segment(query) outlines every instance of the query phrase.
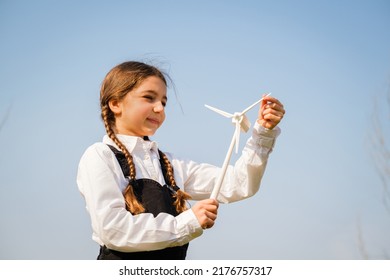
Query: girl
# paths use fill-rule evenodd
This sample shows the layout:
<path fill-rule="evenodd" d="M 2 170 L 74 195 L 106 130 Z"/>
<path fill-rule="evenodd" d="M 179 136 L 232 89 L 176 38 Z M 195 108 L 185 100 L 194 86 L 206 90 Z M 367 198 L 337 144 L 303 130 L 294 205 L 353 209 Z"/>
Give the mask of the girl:
<path fill-rule="evenodd" d="M 101 143 L 96 143 L 87 149 L 80 160 L 77 179 L 78 187 L 86 202 L 86 208 L 91 218 L 93 232 L 92 237 L 100 246 L 99 259 L 185 259 L 189 241 L 201 235 L 204 230 L 212 227 L 216 221 L 219 202 L 232 202 L 252 196 L 258 191 L 261 179 L 264 172 L 269 154 L 280 131 L 276 126 L 284 116 L 284 107 L 277 99 L 267 96 L 260 106 L 258 119 L 252 134 L 236 164 L 228 168 L 218 201 L 208 198 L 219 175 L 220 168 L 207 164 L 199 164 L 192 161 L 180 159 L 170 154 L 161 152 L 156 142 L 149 139 L 163 123 L 165 118 L 165 106 L 167 102 L 167 82 L 164 74 L 155 67 L 139 62 L 124 62 L 113 68 L 106 76 L 102 84 L 100 95 L 101 114 L 107 134 Z M 199 201 L 188 210 L 186 201 L 191 198 Z"/>

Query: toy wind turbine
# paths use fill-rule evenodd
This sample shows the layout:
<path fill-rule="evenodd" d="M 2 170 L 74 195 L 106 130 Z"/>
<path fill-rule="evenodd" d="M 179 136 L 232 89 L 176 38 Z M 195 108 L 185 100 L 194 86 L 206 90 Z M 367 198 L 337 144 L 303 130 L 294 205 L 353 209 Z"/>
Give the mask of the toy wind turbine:
<path fill-rule="evenodd" d="M 256 105 L 262 101 L 264 97 L 268 96 L 272 93 L 269 93 L 253 104 L 251 105 L 241 112 L 236 112 L 233 114 L 228 113 L 208 105 L 205 105 L 207 108 L 220 114 L 225 117 L 232 119 L 232 123 L 235 124 L 235 131 L 232 138 L 231 142 L 223 164 L 221 173 L 211 194 L 210 198 L 216 199 L 218 195 L 230 161 L 234 146 L 236 147 L 236 153 L 238 152 L 239 144 L 240 132 L 241 130 L 245 132 L 249 130 L 251 124 L 245 114 Z"/>

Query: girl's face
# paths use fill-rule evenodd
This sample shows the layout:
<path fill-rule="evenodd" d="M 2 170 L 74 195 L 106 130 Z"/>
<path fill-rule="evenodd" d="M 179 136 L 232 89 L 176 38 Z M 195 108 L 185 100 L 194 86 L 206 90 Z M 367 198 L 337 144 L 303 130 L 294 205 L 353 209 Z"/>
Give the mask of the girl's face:
<path fill-rule="evenodd" d="M 115 116 L 116 133 L 120 134 L 136 136 L 140 136 L 140 137 L 153 135 L 165 120 L 165 106 L 167 102 L 166 87 L 165 83 L 160 78 L 153 76 L 147 78 L 136 88 L 131 91 L 120 101 L 110 101 L 109 103 L 110 109 L 114 112 Z"/>

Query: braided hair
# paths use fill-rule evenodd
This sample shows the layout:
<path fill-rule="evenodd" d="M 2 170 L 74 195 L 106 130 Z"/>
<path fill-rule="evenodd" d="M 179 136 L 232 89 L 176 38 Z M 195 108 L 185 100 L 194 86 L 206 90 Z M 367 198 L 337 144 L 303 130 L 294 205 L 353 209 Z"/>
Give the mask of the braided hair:
<path fill-rule="evenodd" d="M 136 199 L 131 182 L 136 180 L 136 171 L 132 156 L 123 143 L 117 137 L 115 133 L 115 116 L 108 105 L 111 100 L 120 101 L 130 92 L 141 84 L 148 77 L 154 76 L 159 78 L 167 85 L 166 79 L 163 73 L 155 67 L 141 62 L 132 61 L 128 61 L 115 66 L 106 76 L 102 84 L 100 94 L 100 98 L 101 116 L 108 136 L 120 149 L 124 154 L 130 169 L 130 181 L 123 194 L 125 199 L 126 209 L 135 215 L 145 212 L 144 206 Z M 178 214 L 187 210 L 186 201 L 191 198 L 190 195 L 180 189 L 178 189 L 174 195 L 175 200 L 174 205 Z M 169 181 L 168 184 L 173 187 L 177 186 L 174 177 L 173 167 L 168 158 L 165 154 L 160 151 L 159 152 L 163 160 Z"/>

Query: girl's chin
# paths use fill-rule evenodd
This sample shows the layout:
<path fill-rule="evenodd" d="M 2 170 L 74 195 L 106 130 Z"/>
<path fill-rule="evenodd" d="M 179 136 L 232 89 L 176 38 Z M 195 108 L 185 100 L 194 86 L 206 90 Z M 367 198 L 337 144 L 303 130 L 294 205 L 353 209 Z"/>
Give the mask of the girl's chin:
<path fill-rule="evenodd" d="M 156 133 L 157 129 L 151 129 L 146 131 L 145 131 L 144 135 L 147 136 L 152 136 Z"/>

